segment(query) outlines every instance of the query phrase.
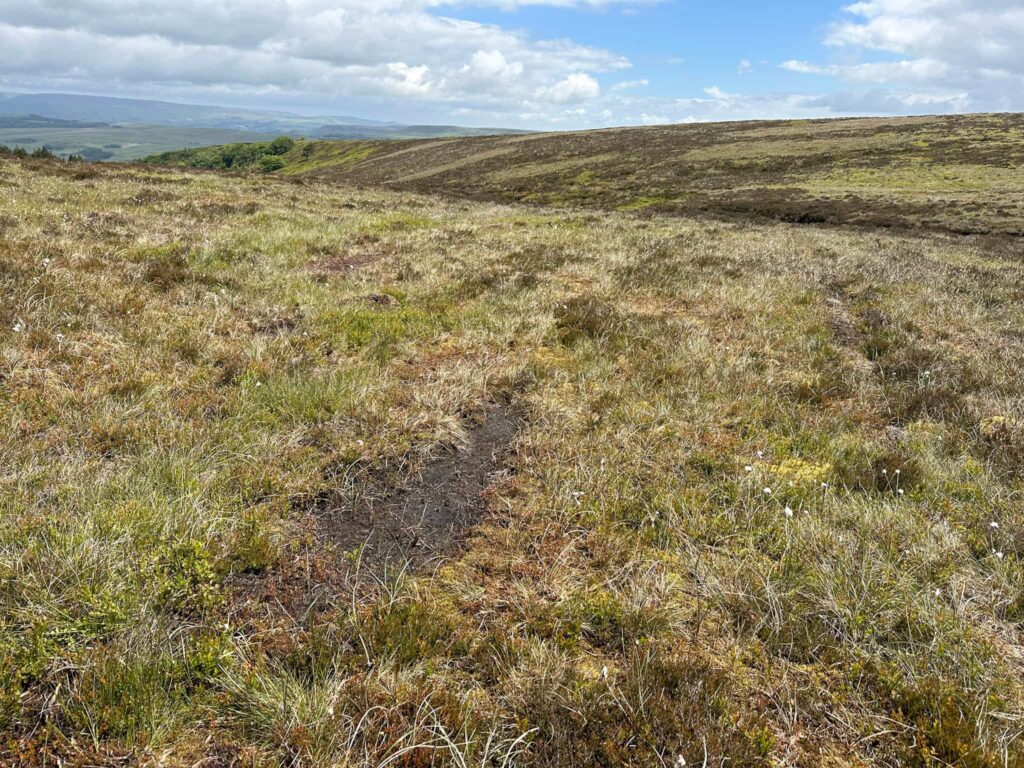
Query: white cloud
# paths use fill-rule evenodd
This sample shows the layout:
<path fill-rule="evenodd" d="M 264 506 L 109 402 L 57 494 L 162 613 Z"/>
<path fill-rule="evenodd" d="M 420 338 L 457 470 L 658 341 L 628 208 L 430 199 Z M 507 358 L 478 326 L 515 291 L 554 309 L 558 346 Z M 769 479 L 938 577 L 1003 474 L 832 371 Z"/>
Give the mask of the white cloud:
<path fill-rule="evenodd" d="M 712 86 L 704 89 L 704 93 L 712 99 L 720 102 L 727 103 L 736 99 L 738 95 L 730 94 L 725 92 L 717 86 Z"/>
<path fill-rule="evenodd" d="M 541 39 L 511 25 L 478 23 L 459 17 L 468 4 L 506 10 L 542 5 L 570 9 L 636 9 L 655 0 L 378 0 L 0 0 L 0 90 L 70 91 L 333 112 L 423 122 L 442 122 L 455 115 L 471 124 L 586 127 L 630 123 L 939 111 L 1024 108 L 1024 0 L 861 0 L 846 7 L 823 41 L 831 55 L 822 61 L 790 60 L 780 66 L 790 72 L 835 79 L 834 93 L 730 93 L 713 85 L 693 98 L 677 98 L 644 79 L 623 79 L 631 61 L 615 52 L 565 39 Z M 741 75 L 763 66 L 743 58 L 735 70 Z"/>
<path fill-rule="evenodd" d="M 852 81 L 885 83 L 902 82 L 933 82 L 948 77 L 950 73 L 950 66 L 944 62 L 930 59 L 918 59 L 890 62 L 876 62 L 846 65 L 818 65 L 810 62 L 790 60 L 780 65 L 783 69 L 799 73 L 827 75 L 839 77 Z"/>
<path fill-rule="evenodd" d="M 336 106 L 357 103 L 372 111 L 390 98 L 402 97 L 403 112 L 449 113 L 462 109 L 497 117 L 525 112 L 562 117 L 560 107 L 600 96 L 598 76 L 630 67 L 628 59 L 612 52 L 566 40 L 535 39 L 522 31 L 455 18 L 461 0 L 12 0 L 0 0 L 0 89 L 60 90 L 216 101 L 227 94 L 239 101 L 258 94 L 264 102 Z M 572 8 L 634 5 L 655 0 L 475 0 L 475 4 L 510 9 L 531 4 Z"/>
<path fill-rule="evenodd" d="M 649 86 L 649 80 L 645 79 L 641 79 L 635 80 L 622 81 L 615 84 L 609 89 L 613 92 L 619 92 L 637 89 L 645 88 Z"/>
<path fill-rule="evenodd" d="M 536 91 L 535 96 L 543 101 L 547 101 L 557 104 L 565 104 L 576 103 L 596 98 L 600 95 L 600 85 L 596 79 L 583 72 L 578 72 L 570 75 L 563 80 L 551 86 L 541 88 Z"/>
<path fill-rule="evenodd" d="M 824 42 L 842 55 L 841 63 L 817 64 L 804 61 L 785 61 L 781 67 L 794 72 L 833 76 L 852 83 L 874 83 L 887 86 L 890 95 L 905 105 L 944 104 L 961 111 L 1008 110 L 1024 109 L 1024 1 L 1018 0 L 864 0 L 845 7 L 846 18 L 833 26 Z"/>
<path fill-rule="evenodd" d="M 522 75 L 524 70 L 523 64 L 519 62 L 509 62 L 501 51 L 496 49 L 489 51 L 477 51 L 471 58 L 469 63 L 462 70 L 484 81 L 491 81 L 506 82 Z"/>

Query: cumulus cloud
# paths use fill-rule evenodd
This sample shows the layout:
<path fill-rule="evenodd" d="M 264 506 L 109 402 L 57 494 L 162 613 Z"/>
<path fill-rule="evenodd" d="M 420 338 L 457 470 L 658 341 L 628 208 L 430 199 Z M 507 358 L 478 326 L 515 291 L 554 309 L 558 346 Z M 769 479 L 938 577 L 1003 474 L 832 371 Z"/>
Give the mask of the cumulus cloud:
<path fill-rule="evenodd" d="M 422 105 L 444 105 L 445 111 L 480 110 L 500 114 L 521 111 L 524 106 L 539 114 L 560 114 L 561 107 L 600 95 L 599 75 L 630 67 L 629 60 L 612 52 L 566 40 L 534 39 L 524 32 L 457 18 L 458 0 L 23 0 L 0 0 L 0 87 L 173 96 L 272 95 L 307 104 L 351 98 L 369 100 L 399 96 Z M 549 5 L 569 8 L 637 4 L 653 0 L 476 0 L 475 4 L 507 9 L 528 5 Z"/>
<path fill-rule="evenodd" d="M 581 72 L 576 72 L 551 86 L 538 89 L 535 94 L 537 98 L 557 104 L 565 104 L 576 103 L 596 98 L 600 93 L 600 86 L 597 80 L 588 74 Z"/>
<path fill-rule="evenodd" d="M 507 10 L 543 5 L 568 9 L 633 8 L 660 0 L 173 0 L 0 0 L 0 90 L 71 91 L 289 108 L 419 121 L 444 121 L 456 115 L 463 122 L 481 125 L 598 127 L 613 124 L 756 118 L 1024 109 L 1024 3 L 1020 0 L 860 0 L 844 7 L 823 40 L 824 59 L 783 61 L 783 71 L 835 80 L 830 93 L 732 93 L 712 85 L 688 99 L 663 90 L 677 85 L 625 78 L 632 62 L 615 52 L 565 39 L 541 39 L 521 29 L 460 18 L 466 5 Z M 742 59 L 735 70 L 740 75 L 756 70 L 753 61 Z"/>
<path fill-rule="evenodd" d="M 838 63 L 817 64 L 805 61 L 786 61 L 781 67 L 794 72 L 831 76 L 853 83 L 874 83 L 887 86 L 885 91 L 874 91 L 874 101 L 908 106 L 937 105 L 959 110 L 1024 110 L 1024 4 L 1018 0 L 864 0 L 844 7 L 844 18 L 833 26 L 824 42 L 847 60 Z M 860 60 L 850 63 L 850 56 Z"/>

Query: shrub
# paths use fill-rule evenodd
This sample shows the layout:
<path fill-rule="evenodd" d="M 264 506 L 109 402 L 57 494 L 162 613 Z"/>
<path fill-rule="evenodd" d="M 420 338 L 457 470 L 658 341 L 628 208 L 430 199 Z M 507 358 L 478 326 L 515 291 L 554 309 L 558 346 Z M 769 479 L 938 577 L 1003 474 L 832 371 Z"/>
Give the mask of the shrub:
<path fill-rule="evenodd" d="M 267 173 L 279 170 L 285 166 L 285 162 L 280 157 L 273 155 L 268 155 L 261 158 L 259 162 L 259 167 L 262 172 L 267 172 Z"/>
<path fill-rule="evenodd" d="M 294 147 L 295 143 L 293 139 L 287 136 L 281 136 L 270 142 L 270 143 L 267 149 L 267 153 L 274 156 L 287 154 Z"/>

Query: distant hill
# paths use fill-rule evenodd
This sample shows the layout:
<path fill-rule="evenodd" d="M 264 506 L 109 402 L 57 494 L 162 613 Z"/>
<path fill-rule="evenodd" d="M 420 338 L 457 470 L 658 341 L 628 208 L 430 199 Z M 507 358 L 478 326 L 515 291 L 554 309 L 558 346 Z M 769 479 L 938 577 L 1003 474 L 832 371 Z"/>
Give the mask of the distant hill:
<path fill-rule="evenodd" d="M 309 117 L 283 112 L 240 109 L 159 101 L 69 94 L 1 94 L 0 99 L 0 115 L 22 115 L 31 114 L 58 119 L 80 121 L 96 121 L 124 125 L 134 124 L 220 128 L 258 132 L 313 132 L 325 126 L 396 126 L 392 124 L 347 116 L 329 117 Z"/>
<path fill-rule="evenodd" d="M 30 129 L 47 128 L 69 129 L 88 128 L 97 128 L 110 127 L 106 122 L 84 122 L 72 120 L 65 120 L 46 117 L 31 114 L 29 115 L 0 115 L 0 129 L 26 128 Z"/>
<path fill-rule="evenodd" d="M 104 123 L 125 126 L 154 125 L 184 128 L 214 128 L 263 134 L 352 139 L 426 138 L 440 136 L 469 136 L 525 132 L 493 128 L 483 129 L 454 126 L 410 126 L 349 116 L 307 116 L 285 112 L 257 110 L 145 100 L 70 94 L 9 94 L 0 94 L 0 116 L 23 116 L 32 115 L 61 120 Z"/>
<path fill-rule="evenodd" d="M 963 232 L 1024 234 L 1024 114 L 723 123 L 474 138 L 448 138 L 397 143 L 376 141 L 345 142 L 303 141 L 281 157 L 281 172 L 363 185 L 381 185 L 424 193 L 440 192 L 475 199 L 603 209 L 874 226 L 911 226 Z M 174 162 L 187 165 L 211 150 L 176 155 Z"/>

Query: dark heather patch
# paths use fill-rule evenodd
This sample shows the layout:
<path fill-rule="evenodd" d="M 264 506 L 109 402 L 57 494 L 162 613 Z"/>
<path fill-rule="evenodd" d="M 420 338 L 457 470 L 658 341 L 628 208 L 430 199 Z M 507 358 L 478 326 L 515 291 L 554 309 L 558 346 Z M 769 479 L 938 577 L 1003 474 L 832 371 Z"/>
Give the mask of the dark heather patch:
<path fill-rule="evenodd" d="M 310 264 L 310 269 L 315 273 L 322 275 L 336 275 L 349 273 L 369 264 L 375 259 L 366 253 L 351 253 L 353 254 L 341 255 L 319 259 Z"/>
<path fill-rule="evenodd" d="M 400 301 L 396 298 L 388 294 L 370 294 L 364 297 L 364 300 L 379 307 L 386 308 L 392 308 L 400 306 Z"/>
<path fill-rule="evenodd" d="M 467 530 L 480 521 L 487 510 L 486 493 L 509 469 L 507 462 L 514 438 L 519 428 L 519 413 L 510 403 L 490 404 L 481 415 L 466 419 L 466 446 L 448 446 L 403 487 L 396 489 L 370 488 L 352 510 L 342 509 L 328 510 L 325 525 L 328 537 L 343 551 L 361 550 L 361 563 L 372 567 L 408 563 L 417 569 L 452 551 L 462 540 Z"/>
<path fill-rule="evenodd" d="M 858 327 L 854 317 L 850 314 L 841 298 L 831 296 L 827 301 L 830 312 L 829 323 L 833 340 L 844 347 L 859 349 L 864 341 L 864 334 Z"/>
<path fill-rule="evenodd" d="M 302 317 L 290 314 L 268 314 L 251 320 L 250 325 L 254 333 L 264 335 L 278 335 L 288 333 L 295 330 Z"/>

